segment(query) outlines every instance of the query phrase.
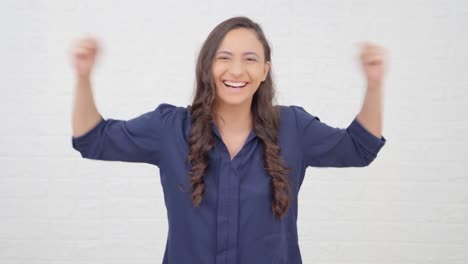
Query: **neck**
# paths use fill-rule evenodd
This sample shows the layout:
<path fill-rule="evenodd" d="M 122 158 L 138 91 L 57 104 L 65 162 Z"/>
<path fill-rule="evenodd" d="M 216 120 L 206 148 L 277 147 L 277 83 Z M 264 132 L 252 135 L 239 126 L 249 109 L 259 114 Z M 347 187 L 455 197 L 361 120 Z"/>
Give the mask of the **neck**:
<path fill-rule="evenodd" d="M 250 107 L 250 104 L 242 105 L 231 105 L 221 104 L 216 107 L 216 111 L 218 114 L 215 121 L 217 126 L 221 133 L 228 131 L 231 133 L 244 133 L 251 130 L 253 126 L 253 119 Z"/>

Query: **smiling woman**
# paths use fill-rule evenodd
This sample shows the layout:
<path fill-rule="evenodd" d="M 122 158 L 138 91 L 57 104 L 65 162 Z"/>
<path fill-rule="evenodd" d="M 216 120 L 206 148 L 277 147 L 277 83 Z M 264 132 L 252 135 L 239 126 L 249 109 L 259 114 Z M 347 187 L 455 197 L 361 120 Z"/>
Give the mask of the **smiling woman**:
<path fill-rule="evenodd" d="M 323 167 L 365 167 L 374 160 L 386 140 L 371 133 L 355 118 L 346 129 L 336 128 L 327 125 L 298 106 L 274 105 L 275 91 L 272 80 L 270 47 L 259 25 L 246 17 L 234 17 L 221 23 L 212 30 L 201 48 L 196 65 L 196 87 L 192 105 L 182 108 L 163 102 L 153 110 L 129 120 L 105 119 L 97 112 L 92 95 L 89 77 L 97 51 L 96 41 L 84 40 L 75 51 L 75 62 L 78 79 L 75 100 L 72 145 L 83 157 L 91 159 L 149 163 L 159 167 L 169 225 L 166 247 L 163 263 L 226 264 L 302 264 L 297 232 L 298 194 L 308 166 Z M 365 122 L 369 115 L 362 115 Z"/>
<path fill-rule="evenodd" d="M 189 158 L 193 166 L 191 171 L 192 186 L 194 190 L 192 198 L 196 207 L 203 198 L 204 190 L 203 175 L 209 159 L 193 159 L 197 156 L 205 156 L 210 149 L 213 138 L 209 125 L 199 121 L 213 122 L 221 135 L 221 139 L 229 152 L 231 160 L 240 151 L 251 131 L 255 130 L 257 136 L 263 143 L 265 150 L 264 168 L 268 171 L 272 178 L 273 197 L 272 204 L 273 213 L 278 218 L 284 215 L 289 207 L 290 193 L 289 181 L 287 177 L 288 168 L 284 165 L 277 142 L 277 136 L 279 120 L 279 113 L 278 108 L 273 106 L 274 90 L 270 69 L 271 65 L 271 54 L 270 47 L 260 26 L 249 19 L 244 17 L 237 17 L 225 21 L 216 27 L 208 36 L 200 52 L 197 67 L 197 81 L 196 94 L 191 108 L 192 126 L 189 142 L 190 149 Z M 207 83 L 203 76 L 211 76 Z"/>
<path fill-rule="evenodd" d="M 212 68 L 212 72 L 216 85 L 216 95 L 218 112 L 223 104 L 245 105 L 244 108 L 249 109 L 252 102 L 253 96 L 260 85 L 266 78 L 270 67 L 270 61 L 265 61 L 263 47 L 256 34 L 255 30 L 243 28 L 236 28 L 227 33 L 219 47 L 215 57 Z M 237 89 L 244 86 L 247 89 Z M 231 95 L 234 92 L 236 96 Z"/>

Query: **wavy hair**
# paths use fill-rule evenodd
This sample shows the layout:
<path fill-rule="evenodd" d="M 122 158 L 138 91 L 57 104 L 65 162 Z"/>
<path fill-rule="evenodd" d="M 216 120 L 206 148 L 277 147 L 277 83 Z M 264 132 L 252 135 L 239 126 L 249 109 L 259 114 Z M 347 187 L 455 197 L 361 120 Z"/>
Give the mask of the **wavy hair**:
<path fill-rule="evenodd" d="M 192 166 L 189 173 L 191 186 L 193 206 L 198 207 L 202 201 L 205 193 L 205 186 L 204 177 L 209 165 L 209 158 L 208 153 L 214 146 L 214 135 L 212 131 L 211 123 L 215 118 L 216 114 L 214 110 L 216 89 L 212 74 L 212 66 L 215 54 L 226 34 L 231 30 L 238 28 L 245 28 L 253 30 L 259 40 L 263 45 L 265 61 L 271 61 L 271 49 L 260 25 L 245 17 L 233 17 L 219 24 L 212 30 L 203 44 L 199 53 L 196 65 L 196 87 L 192 104 L 189 110 L 191 114 L 191 129 L 189 137 L 189 150 L 187 160 Z M 256 134 L 264 146 L 263 156 L 265 169 L 271 177 L 272 201 L 271 208 L 276 219 L 282 218 L 288 210 L 292 198 L 290 182 L 288 174 L 290 170 L 280 155 L 280 148 L 278 144 L 279 108 L 272 105 L 275 98 L 275 92 L 270 69 L 265 80 L 261 84 L 253 96 L 251 108 L 253 116 L 253 127 Z"/>

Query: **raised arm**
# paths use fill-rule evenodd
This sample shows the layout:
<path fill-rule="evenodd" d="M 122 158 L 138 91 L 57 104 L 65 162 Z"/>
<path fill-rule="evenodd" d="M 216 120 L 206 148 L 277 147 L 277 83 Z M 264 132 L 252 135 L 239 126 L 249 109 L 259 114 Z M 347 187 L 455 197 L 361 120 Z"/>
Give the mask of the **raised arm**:
<path fill-rule="evenodd" d="M 177 107 L 167 104 L 161 104 L 155 109 L 129 120 L 106 119 L 102 117 L 97 110 L 94 101 L 92 93 L 90 77 L 95 60 L 98 48 L 96 39 L 90 38 L 86 38 L 77 42 L 73 50 L 73 61 L 76 72 L 76 79 L 77 83 L 74 101 L 72 126 L 73 126 L 72 144 L 73 148 L 80 152 L 82 157 L 90 159 L 113 161 L 140 162 L 159 165 L 162 150 L 164 130 L 164 118 L 170 116 L 172 111 Z"/>
<path fill-rule="evenodd" d="M 90 78 L 77 78 L 76 83 L 75 95 L 74 99 L 72 121 L 72 129 L 74 137 L 78 137 L 83 135 L 94 127 L 103 119 L 101 115 L 98 111 L 95 105 L 92 92 L 91 83 Z"/>
<path fill-rule="evenodd" d="M 72 48 L 72 60 L 75 71 L 76 82 L 75 89 L 75 93 L 73 105 L 72 126 L 73 136 L 76 137 L 83 135 L 97 125 L 102 119 L 102 118 L 97 109 L 94 101 L 91 82 L 91 75 L 96 59 L 98 52 L 98 45 L 96 39 L 89 37 L 78 40 L 75 42 Z"/>
<path fill-rule="evenodd" d="M 383 97 L 383 85 L 386 63 L 386 51 L 382 47 L 369 43 L 363 43 L 361 52 L 360 59 L 363 71 L 364 71 L 367 83 L 366 92 L 361 110 L 357 116 L 357 120 L 372 134 L 380 138 L 382 135 L 382 123 L 383 109 L 382 105 Z"/>
<path fill-rule="evenodd" d="M 324 167 L 360 167 L 367 166 L 376 158 L 377 154 L 386 142 L 386 140 L 382 135 L 382 89 L 385 61 L 385 49 L 369 43 L 363 43 L 360 57 L 367 82 L 367 88 L 361 110 L 355 118 L 346 129 L 333 127 L 321 122 L 319 118 L 310 114 L 300 107 L 293 107 L 298 125 L 304 162 L 307 166 Z"/>

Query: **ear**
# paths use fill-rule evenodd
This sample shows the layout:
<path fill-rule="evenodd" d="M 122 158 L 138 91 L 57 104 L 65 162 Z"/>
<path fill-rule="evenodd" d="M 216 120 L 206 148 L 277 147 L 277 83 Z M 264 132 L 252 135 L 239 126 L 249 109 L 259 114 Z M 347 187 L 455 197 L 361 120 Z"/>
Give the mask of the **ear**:
<path fill-rule="evenodd" d="M 264 82 L 267 77 L 269 71 L 271 67 L 271 63 L 270 61 L 266 61 L 264 67 L 264 74 L 262 82 L 263 80 Z"/>

